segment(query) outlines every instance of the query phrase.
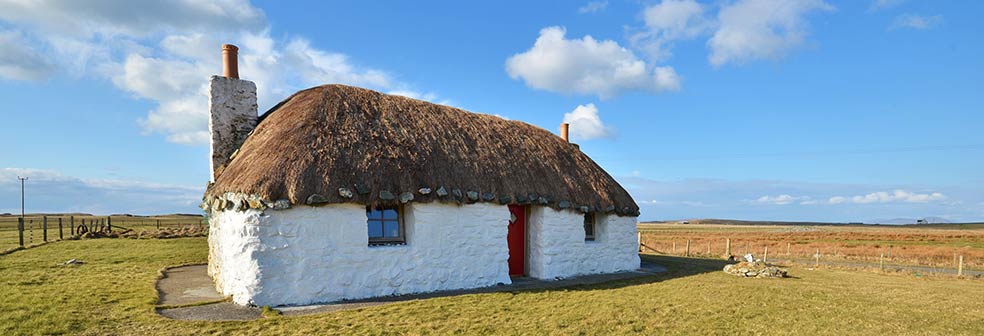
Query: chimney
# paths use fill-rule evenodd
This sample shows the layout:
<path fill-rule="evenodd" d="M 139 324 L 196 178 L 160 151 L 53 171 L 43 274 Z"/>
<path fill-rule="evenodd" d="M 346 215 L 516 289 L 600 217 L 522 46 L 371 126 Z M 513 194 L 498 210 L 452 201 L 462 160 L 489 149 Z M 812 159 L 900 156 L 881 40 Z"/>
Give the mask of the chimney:
<path fill-rule="evenodd" d="M 569 142 L 569 123 L 562 123 L 561 126 L 560 131 L 561 137 L 564 141 Z"/>
<path fill-rule="evenodd" d="M 256 87 L 253 82 L 239 79 L 238 68 L 238 47 L 225 43 L 222 47 L 223 63 L 223 76 L 211 76 L 209 90 L 209 103 L 210 163 L 211 172 L 210 181 L 214 182 L 223 166 L 230 161 L 232 156 L 244 142 L 257 123 L 258 114 Z"/>

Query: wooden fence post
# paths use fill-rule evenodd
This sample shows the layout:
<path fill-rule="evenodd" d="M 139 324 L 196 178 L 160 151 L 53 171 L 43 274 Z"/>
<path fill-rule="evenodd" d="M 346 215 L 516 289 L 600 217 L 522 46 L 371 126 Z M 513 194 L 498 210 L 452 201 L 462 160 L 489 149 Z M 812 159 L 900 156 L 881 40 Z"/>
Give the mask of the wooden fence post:
<path fill-rule="evenodd" d="M 819 249 L 816 249 L 815 260 L 815 267 L 818 267 L 819 265 L 820 254 Z"/>
<path fill-rule="evenodd" d="M 726 251 L 725 255 L 729 257 L 732 255 L 731 252 L 731 242 L 730 238 L 727 238 L 726 241 Z"/>
<path fill-rule="evenodd" d="M 24 220 L 21 216 L 18 219 L 18 226 L 19 240 L 19 244 L 22 248 L 24 245 Z"/>
<path fill-rule="evenodd" d="M 711 256 L 711 243 L 709 242 L 708 241 L 707 246 L 706 255 L 709 256 Z"/>
<path fill-rule="evenodd" d="M 790 248 L 791 244 L 787 242 L 787 246 L 786 253 L 787 256 L 791 255 L 790 252 Z"/>
<path fill-rule="evenodd" d="M 675 240 L 672 244 L 672 254 L 675 255 L 676 253 L 676 244 Z"/>
<path fill-rule="evenodd" d="M 637 239 L 638 251 L 640 252 L 644 251 L 642 249 L 641 235 L 641 232 L 637 232 Z"/>
<path fill-rule="evenodd" d="M 691 240 L 687 240 L 685 256 L 689 257 L 690 255 Z"/>
<path fill-rule="evenodd" d="M 48 241 L 47 236 L 47 230 L 48 232 L 47 225 L 48 221 L 47 220 L 47 216 L 42 216 L 42 223 L 43 237 L 43 241 L 46 242 Z"/>
<path fill-rule="evenodd" d="M 763 262 L 767 262 L 768 254 L 768 246 L 765 246 L 764 252 L 762 260 Z"/>
<path fill-rule="evenodd" d="M 162 229 L 160 227 L 160 219 L 157 219 L 156 222 L 157 230 L 158 230 Z"/>
<path fill-rule="evenodd" d="M 963 274 L 963 255 L 959 256 L 958 272 L 957 273 L 958 276 L 962 276 Z"/>
<path fill-rule="evenodd" d="M 111 216 L 107 216 L 107 231 L 111 233 L 112 231 L 112 220 Z"/>
<path fill-rule="evenodd" d="M 70 234 L 74 236 L 75 234 L 74 216 L 70 216 L 70 222 L 69 220 L 70 228 Z"/>
<path fill-rule="evenodd" d="M 884 270 L 884 253 L 881 253 L 879 261 L 879 268 L 880 270 Z"/>
<path fill-rule="evenodd" d="M 63 240 L 63 228 L 62 217 L 60 217 L 58 218 L 59 236 L 59 240 Z"/>

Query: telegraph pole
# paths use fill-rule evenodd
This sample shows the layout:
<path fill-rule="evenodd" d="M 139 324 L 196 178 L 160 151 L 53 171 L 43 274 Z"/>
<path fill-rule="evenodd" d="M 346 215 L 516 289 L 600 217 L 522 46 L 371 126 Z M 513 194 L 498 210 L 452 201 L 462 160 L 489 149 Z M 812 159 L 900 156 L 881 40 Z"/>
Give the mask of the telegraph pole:
<path fill-rule="evenodd" d="M 17 178 L 20 180 L 22 188 L 22 211 L 21 218 L 25 218 L 24 203 L 24 193 L 25 195 L 24 190 L 25 181 L 28 180 L 28 177 L 22 177 L 18 176 Z"/>

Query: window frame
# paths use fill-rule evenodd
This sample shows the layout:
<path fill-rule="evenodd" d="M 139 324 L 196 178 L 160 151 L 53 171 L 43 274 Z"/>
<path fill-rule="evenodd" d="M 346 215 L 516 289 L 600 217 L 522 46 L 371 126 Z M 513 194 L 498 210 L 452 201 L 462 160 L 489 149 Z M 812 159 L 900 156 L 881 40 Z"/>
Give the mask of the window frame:
<path fill-rule="evenodd" d="M 366 207 L 366 222 L 368 246 L 406 245 L 406 230 L 404 222 L 404 208 L 401 204 L 397 206 L 386 206 Z M 370 220 L 369 215 L 374 210 L 395 210 L 397 214 L 398 233 L 399 233 L 397 237 L 385 237 L 385 218 L 379 220 L 371 219 Z M 370 222 L 376 222 L 383 227 L 383 237 L 374 238 L 369 236 L 368 228 Z"/>
<path fill-rule="evenodd" d="M 590 242 L 596 241 L 597 237 L 597 217 L 595 213 L 589 212 L 584 214 L 583 223 L 585 238 L 583 239 L 587 242 L 592 241 Z M 588 232 L 589 224 L 589 220 L 590 222 L 590 236 Z"/>

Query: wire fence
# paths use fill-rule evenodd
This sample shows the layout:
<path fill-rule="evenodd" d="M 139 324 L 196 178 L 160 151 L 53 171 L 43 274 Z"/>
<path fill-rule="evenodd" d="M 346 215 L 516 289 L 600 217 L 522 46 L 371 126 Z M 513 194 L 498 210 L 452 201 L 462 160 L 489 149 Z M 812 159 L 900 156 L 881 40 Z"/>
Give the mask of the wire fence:
<path fill-rule="evenodd" d="M 18 216 L 0 216 L 0 250 L 5 250 L 11 248 L 28 246 L 53 241 L 78 237 L 90 232 L 110 233 L 142 230 L 147 231 L 154 231 L 186 229 L 192 228 L 201 230 L 208 226 L 202 216 L 190 215 L 146 216 L 96 216 L 84 215 L 29 215 L 22 218 Z"/>
<path fill-rule="evenodd" d="M 718 239 L 699 238 L 691 239 L 666 239 L 640 232 L 639 237 L 640 252 L 699 258 L 720 258 L 740 260 L 747 254 L 752 254 L 754 258 L 769 262 L 791 262 L 808 265 L 824 265 L 860 268 L 878 268 L 884 270 L 908 270 L 934 273 L 976 276 L 984 276 L 984 260 L 981 249 L 962 247 L 947 248 L 948 252 L 940 252 L 939 248 L 929 252 L 906 246 L 899 246 L 885 244 L 875 249 L 835 245 L 816 242 L 785 242 L 779 241 L 764 243 L 758 240 Z"/>

